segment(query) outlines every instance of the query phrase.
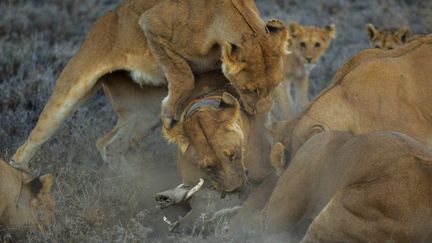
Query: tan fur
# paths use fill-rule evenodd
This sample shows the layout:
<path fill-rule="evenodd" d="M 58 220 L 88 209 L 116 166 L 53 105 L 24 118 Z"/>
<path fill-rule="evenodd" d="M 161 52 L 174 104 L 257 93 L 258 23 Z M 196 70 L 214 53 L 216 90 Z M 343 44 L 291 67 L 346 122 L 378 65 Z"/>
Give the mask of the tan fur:
<path fill-rule="evenodd" d="M 53 182 L 52 176 L 49 174 L 44 175 L 37 178 L 32 178 L 29 174 L 20 171 L 10 166 L 0 158 L 0 227 L 19 227 L 26 224 L 41 225 L 47 225 L 51 220 L 53 215 L 54 203 L 49 195 Z"/>
<path fill-rule="evenodd" d="M 164 122 L 164 133 L 169 140 L 178 144 L 178 150 L 176 163 L 184 185 L 189 186 L 195 185 L 201 177 L 205 180 L 204 188 L 196 193 L 189 202 L 191 209 L 179 222 L 178 231 L 186 230 L 195 227 L 202 217 L 203 211 L 211 215 L 212 208 L 228 208 L 237 206 L 244 200 L 235 193 L 228 193 L 224 199 L 220 199 L 220 193 L 237 191 L 245 189 L 247 180 L 253 185 L 261 183 L 273 170 L 269 161 L 270 143 L 265 134 L 264 122 L 267 120 L 266 115 L 258 116 L 251 116 L 241 109 L 238 100 L 234 97 L 237 93 L 230 86 L 225 85 L 220 87 L 211 87 L 207 89 L 195 88 L 195 93 L 185 103 L 179 111 L 182 119 L 171 128 L 166 130 L 167 126 Z M 204 74 L 197 78 L 202 83 L 219 80 L 218 84 L 226 82 L 224 76 L 218 73 Z"/>
<path fill-rule="evenodd" d="M 292 121 L 279 122 L 271 129 L 276 141 L 281 141 L 293 155 L 299 147 L 314 134 L 324 131 L 333 130 L 351 131 L 357 134 L 382 130 L 392 130 L 404 133 L 416 139 L 427 146 L 432 147 L 432 114 L 429 109 L 432 104 L 432 98 L 430 94 L 432 90 L 430 79 L 432 67 L 432 36 L 428 35 L 415 41 L 410 42 L 391 52 L 374 49 L 368 49 L 360 52 L 337 71 L 330 87 L 321 92 L 312 102 L 307 109 Z"/>
<path fill-rule="evenodd" d="M 163 98 L 167 93 L 166 87 L 142 86 L 137 85 L 127 72 L 117 72 L 106 76 L 102 79 L 103 89 L 106 96 L 116 113 L 118 118 L 116 126 L 110 131 L 97 141 L 96 146 L 102 157 L 109 165 L 113 170 L 117 171 L 120 169 L 118 160 L 128 152 L 132 148 L 136 147 L 156 126 L 160 124 L 160 119 L 158 115 L 160 111 L 160 104 Z"/>
<path fill-rule="evenodd" d="M 304 26 L 294 22 L 288 25 L 288 27 L 292 41 L 290 48 L 291 54 L 284 57 L 284 76 L 283 81 L 275 91 L 277 101 L 280 108 L 280 113 L 282 113 L 282 118 L 286 120 L 292 118 L 294 114 L 294 104 L 299 105 L 300 111 L 308 105 L 309 101 L 308 95 L 309 79 L 310 72 L 324 54 L 330 45 L 332 40 L 336 37 L 336 26 L 333 24 L 323 27 L 309 26 Z M 296 89 L 296 102 L 294 103 L 291 96 L 291 85 L 294 84 Z"/>
<path fill-rule="evenodd" d="M 366 25 L 366 30 L 370 43 L 370 48 L 376 48 L 380 49 L 391 50 L 397 48 L 402 45 L 408 42 L 418 38 L 423 35 L 413 35 L 409 28 L 393 29 L 379 29 L 370 23 Z"/>
<path fill-rule="evenodd" d="M 163 101 L 162 116 L 173 117 L 178 103 L 191 92 L 194 86 L 194 75 L 210 70 L 215 70 L 221 67 L 221 56 L 224 71 L 231 82 L 239 91 L 245 107 L 252 113 L 265 111 L 271 108 L 273 89 L 281 79 L 281 63 L 283 52 L 287 39 L 287 32 L 282 22 L 273 20 L 265 24 L 260 17 L 254 1 L 226 0 L 217 1 L 189 0 L 172 1 L 166 0 L 124 0 L 118 7 L 99 18 L 91 29 L 80 49 L 60 74 L 53 92 L 40 116 L 39 120 L 26 142 L 17 151 L 12 159 L 17 166 L 27 167 L 29 161 L 40 146 L 49 139 L 64 120 L 77 106 L 97 88 L 98 80 L 103 76 L 114 71 L 123 70 L 130 72 L 135 81 L 141 85 L 169 86 L 169 94 Z"/>
<path fill-rule="evenodd" d="M 207 181 L 212 183 L 215 188 L 219 191 L 229 192 L 241 189 L 246 185 L 246 179 L 254 181 L 261 181 L 272 169 L 267 157 L 270 152 L 270 145 L 265 136 L 264 122 L 266 121 L 266 116 L 251 117 L 241 109 L 239 103 L 231 94 L 226 92 L 216 95 L 205 95 L 193 101 L 192 105 L 185 108 L 184 113 L 190 115 L 182 116 L 182 120 L 175 124 L 172 129 L 168 129 L 164 126 L 165 133 L 169 140 L 176 142 L 179 146 L 178 160 L 178 168 L 185 184 L 191 185 L 197 181 L 200 176 L 205 176 Z M 214 99 L 217 105 L 203 105 L 196 108 L 190 113 L 188 109 L 194 104 L 209 99 Z"/>
<path fill-rule="evenodd" d="M 309 139 L 294 156 L 289 166 L 280 177 L 264 209 L 258 214 L 260 218 L 264 217 L 264 226 L 269 234 L 281 233 L 289 238 L 283 240 L 307 242 L 430 242 L 432 238 L 432 191 L 430 186 L 432 182 L 432 151 L 404 134 L 393 132 L 378 132 L 362 135 L 354 135 L 348 132 L 324 132 Z"/>

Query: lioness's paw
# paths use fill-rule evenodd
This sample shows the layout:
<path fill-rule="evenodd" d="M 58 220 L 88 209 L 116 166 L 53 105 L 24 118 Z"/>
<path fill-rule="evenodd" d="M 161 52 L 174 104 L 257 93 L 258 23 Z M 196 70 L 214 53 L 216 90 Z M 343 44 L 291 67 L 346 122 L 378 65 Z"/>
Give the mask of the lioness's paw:
<path fill-rule="evenodd" d="M 9 164 L 14 168 L 18 170 L 23 171 L 30 173 L 30 170 L 27 164 L 23 163 L 16 162 L 16 161 L 12 159 L 12 160 L 9 161 Z"/>

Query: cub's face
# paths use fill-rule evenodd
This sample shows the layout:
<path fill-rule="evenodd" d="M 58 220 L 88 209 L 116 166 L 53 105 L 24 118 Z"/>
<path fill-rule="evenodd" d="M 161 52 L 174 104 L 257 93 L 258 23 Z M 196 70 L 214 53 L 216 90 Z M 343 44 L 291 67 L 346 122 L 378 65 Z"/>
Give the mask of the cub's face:
<path fill-rule="evenodd" d="M 219 191 L 226 192 L 232 192 L 243 188 L 246 184 L 246 170 L 244 166 L 244 158 L 243 153 L 244 147 L 244 135 L 242 129 L 238 124 L 240 113 L 240 106 L 237 100 L 226 92 L 219 101 L 212 105 L 191 106 L 195 108 L 186 112 L 186 116 L 169 129 L 164 125 L 164 132 L 167 138 L 174 141 L 179 145 L 181 152 L 185 152 L 192 147 L 196 151 L 195 156 L 191 162 L 198 168 L 207 175 L 207 180 L 210 180 L 215 188 Z"/>
<path fill-rule="evenodd" d="M 371 47 L 380 49 L 391 50 L 396 48 L 406 43 L 410 34 L 410 30 L 406 28 L 392 30 L 388 29 L 384 29 L 380 30 L 371 24 L 366 24 L 366 32 L 367 32 Z"/>
<path fill-rule="evenodd" d="M 292 39 L 292 44 L 291 51 L 305 64 L 316 64 L 319 60 L 325 53 L 328 47 L 330 46 L 332 39 L 334 39 L 336 35 L 336 26 L 333 24 L 323 27 L 307 26 L 303 26 L 295 22 L 289 24 L 289 29 Z"/>
<path fill-rule="evenodd" d="M 282 78 L 282 61 L 285 54 L 289 39 L 289 36 L 285 26 L 281 21 L 275 20 L 267 21 L 266 32 L 259 36 L 254 36 L 246 37 L 238 43 L 233 43 L 225 42 L 222 46 L 222 51 L 221 56 L 223 73 L 230 81 L 239 93 L 242 105 L 247 112 L 254 115 L 268 112 L 271 108 L 273 101 L 273 91 Z"/>

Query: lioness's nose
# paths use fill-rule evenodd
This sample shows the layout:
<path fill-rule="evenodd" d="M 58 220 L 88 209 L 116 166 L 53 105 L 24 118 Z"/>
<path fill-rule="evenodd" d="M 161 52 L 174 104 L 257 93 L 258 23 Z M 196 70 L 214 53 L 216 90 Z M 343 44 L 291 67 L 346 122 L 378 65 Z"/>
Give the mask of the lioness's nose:
<path fill-rule="evenodd" d="M 306 59 L 310 64 L 312 60 L 312 58 L 306 57 Z"/>

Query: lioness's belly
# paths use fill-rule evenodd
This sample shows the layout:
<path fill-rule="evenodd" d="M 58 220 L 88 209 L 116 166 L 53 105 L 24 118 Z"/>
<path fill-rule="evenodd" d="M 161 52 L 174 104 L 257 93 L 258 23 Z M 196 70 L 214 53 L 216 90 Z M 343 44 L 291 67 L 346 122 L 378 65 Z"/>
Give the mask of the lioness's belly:
<path fill-rule="evenodd" d="M 130 72 L 130 75 L 134 82 L 142 86 L 150 85 L 151 86 L 159 86 L 157 87 L 163 86 L 167 86 L 168 83 L 164 76 L 159 74 L 151 73 L 147 73 L 136 70 Z"/>

